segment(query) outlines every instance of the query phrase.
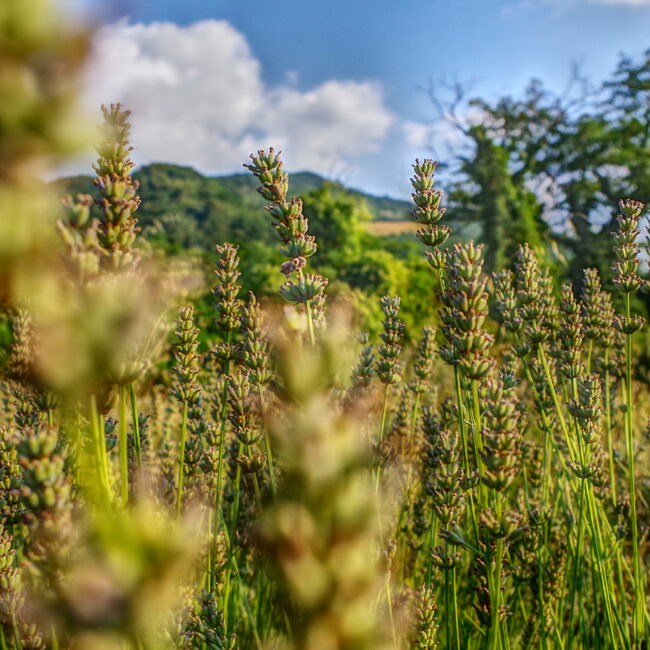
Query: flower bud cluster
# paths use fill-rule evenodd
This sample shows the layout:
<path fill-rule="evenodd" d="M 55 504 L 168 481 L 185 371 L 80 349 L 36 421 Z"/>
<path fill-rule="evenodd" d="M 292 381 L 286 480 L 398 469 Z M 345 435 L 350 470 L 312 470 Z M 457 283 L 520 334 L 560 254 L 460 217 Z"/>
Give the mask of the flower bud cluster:
<path fill-rule="evenodd" d="M 445 209 L 440 207 L 442 192 L 434 188 L 434 178 L 437 164 L 430 159 L 421 160 L 417 159 L 413 165 L 414 175 L 410 180 L 413 190 L 412 197 L 416 208 L 412 212 L 412 219 L 424 227 L 417 230 L 416 235 L 423 245 L 433 250 L 425 252 L 431 267 L 438 271 L 442 269 L 443 258 L 437 249 L 446 242 L 451 232 L 451 228 L 445 225 L 437 225 L 445 213 Z"/>
<path fill-rule="evenodd" d="M 401 369 L 399 360 L 402 350 L 402 342 L 404 334 L 404 323 L 399 317 L 400 297 L 383 296 L 380 302 L 384 315 L 383 330 L 380 334 L 383 343 L 378 346 L 379 358 L 376 371 L 380 381 L 386 385 L 396 383 L 401 378 Z"/>
<path fill-rule="evenodd" d="M 419 341 L 413 368 L 414 373 L 417 379 L 416 383 L 412 385 L 412 390 L 417 393 L 425 392 L 426 387 L 426 383 L 429 379 L 435 358 L 435 329 L 428 325 L 423 328 L 421 337 Z"/>
<path fill-rule="evenodd" d="M 614 283 L 618 285 L 622 292 L 627 294 L 632 293 L 639 289 L 643 281 L 638 273 L 640 249 L 637 244 L 639 222 L 645 204 L 629 199 L 619 201 L 620 213 L 617 218 L 618 230 L 613 235 L 615 241 L 614 252 L 616 259 L 611 267 L 614 273 Z"/>
<path fill-rule="evenodd" d="M 17 426 L 21 429 L 36 427 L 40 419 L 39 413 L 36 406 L 35 397 L 33 392 L 21 386 L 17 386 L 13 389 L 14 405 L 14 420 Z"/>
<path fill-rule="evenodd" d="M 243 332 L 243 338 L 241 346 L 243 366 L 247 369 L 249 381 L 256 386 L 264 386 L 270 381 L 271 377 L 268 342 L 264 335 L 262 316 L 258 303 L 254 294 L 250 291 L 247 303 L 243 307 L 241 315 L 241 328 Z"/>
<path fill-rule="evenodd" d="M 584 443 L 588 445 L 592 444 L 599 439 L 599 423 L 602 416 L 602 390 L 600 378 L 597 374 L 588 374 L 578 385 L 578 400 L 569 400 L 569 410 L 576 420 L 578 424 Z"/>
<path fill-rule="evenodd" d="M 499 323 L 507 330 L 513 332 L 519 332 L 522 327 L 522 320 L 519 310 L 519 305 L 514 285 L 514 275 L 512 271 L 508 270 L 504 270 L 493 274 L 494 292 L 496 311 L 496 317 Z"/>
<path fill-rule="evenodd" d="M 266 207 L 281 243 L 280 253 L 289 260 L 281 265 L 281 271 L 286 277 L 295 277 L 281 286 L 280 293 L 287 301 L 299 304 L 310 302 L 317 322 L 323 312 L 324 290 L 328 280 L 318 275 L 302 273 L 306 262 L 317 250 L 317 244 L 314 236 L 308 234 L 308 221 L 302 212 L 303 202 L 297 197 L 287 198 L 289 175 L 284 171 L 280 153 L 270 148 L 268 153 L 262 150 L 250 155 L 252 163 L 243 165 L 251 171 L 261 184 L 257 191 L 270 203 Z"/>
<path fill-rule="evenodd" d="M 11 348 L 9 362 L 8 374 L 13 377 L 23 381 L 32 376 L 34 365 L 36 358 L 36 338 L 32 318 L 29 312 L 23 308 L 18 308 L 15 313 L 12 322 L 13 342 Z"/>
<path fill-rule="evenodd" d="M 445 422 L 435 415 L 430 407 L 425 407 L 422 422 L 426 448 L 425 466 L 423 479 L 426 491 L 432 498 L 434 513 L 445 528 L 452 528 L 457 525 L 465 509 L 465 495 L 463 490 L 465 475 L 462 465 L 461 454 L 457 437 L 447 426 Z"/>
<path fill-rule="evenodd" d="M 618 315 L 614 317 L 614 327 L 620 334 L 629 335 L 636 333 L 643 327 L 645 320 L 643 317 L 636 315 L 632 315 L 628 317 Z"/>
<path fill-rule="evenodd" d="M 554 279 L 548 266 L 545 266 L 540 276 L 541 294 L 541 299 L 543 307 L 543 311 L 542 324 L 548 334 L 547 342 L 551 356 L 557 357 L 556 351 L 559 349 L 557 344 L 561 327 L 561 316 L 559 306 L 554 294 Z"/>
<path fill-rule="evenodd" d="M 217 598 L 214 591 L 202 591 L 198 598 L 198 602 L 193 605 L 186 614 L 181 633 L 181 650 L 189 650 L 202 647 L 223 650 L 233 650 L 236 646 L 236 634 L 227 635 L 223 613 L 217 605 Z"/>
<path fill-rule="evenodd" d="M 448 343 L 442 346 L 439 352 L 444 361 L 452 365 L 457 365 L 462 373 L 471 380 L 478 380 L 487 375 L 494 363 L 488 354 L 494 338 L 483 329 L 485 319 L 488 314 L 488 294 L 486 290 L 487 277 L 483 273 L 482 245 L 477 246 L 472 242 L 465 244 L 457 244 L 446 250 L 448 283 L 445 291 L 440 296 L 444 307 L 439 314 L 443 324 L 441 329 Z"/>
<path fill-rule="evenodd" d="M 413 394 L 408 385 L 403 385 L 397 409 L 391 424 L 387 442 L 392 446 L 392 451 L 396 451 L 402 455 L 409 454 L 412 450 L 408 448 L 411 445 L 407 445 L 411 428 L 411 415 L 413 410 L 414 398 Z"/>
<path fill-rule="evenodd" d="M 20 502 L 20 491 L 22 475 L 15 446 L 10 442 L 7 430 L 1 427 L 0 432 L 0 516 L 5 525 L 9 526 L 18 523 L 22 516 L 22 508 Z"/>
<path fill-rule="evenodd" d="M 486 508 L 479 513 L 479 526 L 482 531 L 490 541 L 500 540 L 507 540 L 522 528 L 523 520 L 523 515 L 515 510 L 506 510 L 498 516 L 491 508 Z"/>
<path fill-rule="evenodd" d="M 413 642 L 410 647 L 416 650 L 437 650 L 439 647 L 439 643 L 436 638 L 439 626 L 437 620 L 437 615 L 438 607 L 435 601 L 435 593 L 433 587 L 427 587 L 423 585 L 419 589 L 417 594 L 416 617 Z"/>
<path fill-rule="evenodd" d="M 251 393 L 251 386 L 247 374 L 243 372 L 236 372 L 230 376 L 228 387 L 228 401 L 229 409 L 228 416 L 234 434 L 242 445 L 251 446 L 259 439 L 261 432 L 257 422 L 257 410 L 254 397 Z"/>
<path fill-rule="evenodd" d="M 59 442 L 57 431 L 52 427 L 40 424 L 32 428 L 24 429 L 16 444 L 19 462 L 22 469 L 22 485 L 20 489 L 20 499 L 25 512 L 25 521 L 34 534 L 34 541 L 42 542 L 46 539 L 54 540 L 57 535 L 64 535 L 61 517 L 61 513 L 68 512 L 71 506 L 70 493 L 71 488 L 70 481 L 64 472 L 65 456 L 59 449 Z"/>
<path fill-rule="evenodd" d="M 577 378 L 582 372 L 584 367 L 581 361 L 582 353 L 583 332 L 580 306 L 576 300 L 570 283 L 564 283 L 562 287 L 560 310 L 562 317 L 562 323 L 559 334 L 560 344 L 559 360 L 561 373 L 568 379 Z"/>
<path fill-rule="evenodd" d="M 352 371 L 351 386 L 353 390 L 368 388 L 371 384 L 374 373 L 374 359 L 373 346 L 369 341 L 368 333 L 365 332 L 358 335 L 357 340 L 362 345 L 358 363 Z"/>
<path fill-rule="evenodd" d="M 135 267 L 141 256 L 134 245 L 139 229 L 137 225 L 138 221 L 134 216 L 141 202 L 138 193 L 139 183 L 133 180 L 130 174 L 134 164 L 130 157 L 129 137 L 131 126 L 129 121 L 130 111 L 122 110 L 121 104 L 112 104 L 108 107 L 102 106 L 104 122 L 101 128 L 102 140 L 97 147 L 98 159 L 93 167 L 97 175 L 93 182 L 99 191 L 100 197 L 95 202 L 100 210 L 100 224 L 98 232 L 98 238 L 110 268 L 114 270 Z"/>
<path fill-rule="evenodd" d="M 611 296 L 603 290 L 599 274 L 596 268 L 588 268 L 583 270 L 583 279 L 581 301 L 581 310 L 583 325 L 583 334 L 585 339 L 599 343 L 611 336 L 611 330 L 613 318 L 613 310 L 611 302 Z"/>
<path fill-rule="evenodd" d="M 21 578 L 21 573 L 16 560 L 16 553 L 13 547 L 11 535 L 6 531 L 4 525 L 0 529 L 0 624 L 7 629 L 11 629 L 17 619 L 20 602 Z"/>
<path fill-rule="evenodd" d="M 492 490 L 503 491 L 511 485 L 521 468 L 522 454 L 521 414 L 519 410 L 514 388 L 499 377 L 490 379 L 486 384 L 481 402 L 484 406 L 484 414 L 482 421 L 483 450 L 482 455 L 484 470 L 480 480 Z"/>
<path fill-rule="evenodd" d="M 90 219 L 93 200 L 92 196 L 85 194 L 80 194 L 73 198 L 69 196 L 64 197 L 63 204 L 66 216 L 65 221 L 59 220 L 56 224 L 66 250 L 65 261 L 72 266 L 73 271 L 80 280 L 96 276 L 100 270 L 100 261 L 104 253 L 99 240 L 99 232 L 100 222 L 96 219 Z"/>
<path fill-rule="evenodd" d="M 237 282 L 241 274 L 238 270 L 239 258 L 237 252 L 239 247 L 227 243 L 222 245 L 216 245 L 217 257 L 215 272 L 217 280 L 212 292 L 214 297 L 215 319 L 215 324 L 222 334 L 225 340 L 214 348 L 213 352 L 224 370 L 235 356 L 235 347 L 231 339 L 234 333 L 240 326 L 241 302 L 238 297 L 241 287 Z"/>
<path fill-rule="evenodd" d="M 524 324 L 526 335 L 531 345 L 535 348 L 541 343 L 548 340 L 550 333 L 545 324 L 548 314 L 548 300 L 544 300 L 545 290 L 545 284 L 534 252 L 526 243 L 518 247 L 515 264 L 515 287 L 519 304 L 519 313 Z"/>
<path fill-rule="evenodd" d="M 196 403 L 199 399 L 200 389 L 197 379 L 199 372 L 199 357 L 197 353 L 199 329 L 194 327 L 194 308 L 190 305 L 178 307 L 178 314 L 177 327 L 175 333 L 178 340 L 174 349 L 175 364 L 173 371 L 177 381 L 174 387 L 174 396 L 180 401 L 189 405 Z"/>
<path fill-rule="evenodd" d="M 306 273 L 293 280 L 289 280 L 280 287 L 280 293 L 287 301 L 302 304 L 309 302 L 318 306 L 317 312 L 322 312 L 322 298 L 324 289 L 328 283 L 327 279 L 319 275 L 310 273 Z"/>

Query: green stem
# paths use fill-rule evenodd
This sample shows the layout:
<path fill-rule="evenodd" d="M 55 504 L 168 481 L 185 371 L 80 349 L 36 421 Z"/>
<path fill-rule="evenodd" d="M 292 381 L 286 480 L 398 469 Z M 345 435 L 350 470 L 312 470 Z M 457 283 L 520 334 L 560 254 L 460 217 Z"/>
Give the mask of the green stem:
<path fill-rule="evenodd" d="M 632 533 L 634 584 L 633 635 L 633 647 L 638 648 L 644 635 L 645 621 L 645 598 L 639 546 L 636 504 L 635 471 L 635 456 L 633 426 L 632 379 L 632 334 L 626 334 L 625 344 L 626 356 L 626 402 L 625 423 L 628 463 L 628 476 Z M 630 294 L 626 292 L 625 299 L 625 316 L 627 324 L 631 323 Z"/>
<path fill-rule="evenodd" d="M 221 511 L 221 500 L 223 477 L 223 460 L 225 448 L 226 419 L 227 413 L 227 399 L 228 397 L 230 361 L 226 360 L 224 366 L 224 382 L 220 415 L 219 442 L 217 473 L 217 479 L 214 498 L 214 509 L 212 539 L 212 552 L 208 555 L 212 556 L 209 560 L 211 567 L 214 567 L 214 560 L 216 556 L 216 547 L 220 522 L 219 514 Z M 230 330 L 226 332 L 225 343 L 229 346 L 232 334 Z M 215 586 L 212 584 L 214 577 L 211 570 L 210 580 L 212 589 Z"/>
<path fill-rule="evenodd" d="M 108 471 L 105 441 L 100 424 L 101 419 L 97 406 L 96 397 L 91 395 L 90 416 L 91 429 L 93 440 L 93 445 L 95 452 L 95 464 L 97 468 L 100 490 L 100 499 L 106 507 L 110 502 L 110 486 L 108 476 Z"/>
<path fill-rule="evenodd" d="M 139 468 L 142 466 L 142 457 L 141 436 L 138 413 L 136 392 L 135 389 L 135 383 L 131 382 L 129 385 L 129 392 L 132 424 L 134 439 L 137 464 Z"/>
<path fill-rule="evenodd" d="M 460 629 L 458 612 L 457 591 L 456 569 L 454 566 L 451 570 L 451 584 L 452 606 L 452 615 L 454 635 L 454 647 L 456 650 L 460 650 L 461 647 L 460 642 Z"/>
<path fill-rule="evenodd" d="M 559 399 L 557 395 L 556 387 L 552 378 L 544 350 L 540 344 L 538 351 L 538 356 L 542 364 L 547 382 L 558 418 L 563 435 L 565 443 L 569 452 L 571 459 L 575 460 L 576 456 L 575 449 L 572 443 Z"/>
<path fill-rule="evenodd" d="M 275 472 L 269 433 L 266 426 L 266 420 L 262 386 L 258 383 L 258 392 L 260 404 L 260 409 L 262 424 L 264 435 L 264 442 L 272 491 L 273 496 L 275 497 L 277 493 L 277 489 Z"/>
<path fill-rule="evenodd" d="M 445 565 L 444 572 L 444 594 L 445 616 L 445 627 L 446 647 L 451 649 L 451 626 L 452 616 L 450 615 L 449 598 L 450 589 L 449 582 L 449 570 Z M 447 554 L 448 545 L 446 541 L 445 544 L 445 554 Z"/>
<path fill-rule="evenodd" d="M 469 444 L 465 418 L 463 402 L 461 393 L 460 376 L 457 366 L 454 366 L 455 387 L 458 417 L 458 422 L 460 431 L 463 450 L 463 457 L 464 469 L 466 476 L 471 476 L 471 469 L 469 461 Z M 479 542 L 478 522 L 477 520 L 473 492 L 469 491 L 468 496 L 470 515 L 476 545 L 478 548 Z M 476 446 L 474 444 L 474 449 L 476 466 L 478 469 L 478 459 Z M 482 484 L 479 488 L 479 496 L 482 495 Z"/>
<path fill-rule="evenodd" d="M 188 406 L 187 401 L 183 401 L 181 435 L 179 447 L 178 466 L 178 481 L 177 488 L 176 511 L 177 520 L 180 519 L 182 504 L 184 477 L 184 470 L 185 450 L 187 434 Z"/>
<path fill-rule="evenodd" d="M 612 505 L 616 507 L 617 501 L 617 494 L 613 442 L 611 408 L 611 382 L 608 362 L 609 348 L 605 348 L 605 410 L 606 428 L 609 462 L 610 488 L 612 499 Z"/>
<path fill-rule="evenodd" d="M 584 478 L 581 482 L 579 510 L 578 532 L 574 555 L 573 572 L 572 586 L 570 600 L 570 605 L 569 626 L 567 630 L 567 642 L 569 650 L 572 647 L 574 639 L 573 631 L 575 619 L 575 603 L 578 586 L 578 576 L 579 566 L 582 549 L 584 500 L 585 490 L 585 481 Z"/>
<path fill-rule="evenodd" d="M 307 300 L 305 304 L 306 313 L 309 333 L 311 345 L 314 346 L 315 344 L 315 331 L 312 311 L 311 306 L 311 301 Z M 303 271 L 301 268 L 299 271 L 299 277 L 300 281 L 303 281 L 304 277 Z"/>
<path fill-rule="evenodd" d="M 499 614 L 501 605 L 501 577 L 503 562 L 504 549 L 503 538 L 497 539 L 496 558 L 494 562 L 494 575 L 492 583 L 493 588 L 490 595 L 491 605 L 491 624 L 489 637 L 490 639 L 489 650 L 496 650 L 499 648 L 502 634 Z M 497 520 L 501 520 L 501 496 L 498 492 L 495 496 L 495 513 Z"/>
<path fill-rule="evenodd" d="M 126 390 L 125 386 L 119 386 L 119 432 L 120 474 L 121 498 L 123 508 L 128 504 L 129 494 L 128 457 L 127 421 Z"/>
<path fill-rule="evenodd" d="M 387 416 L 388 392 L 389 384 L 384 384 L 384 392 L 382 413 L 381 417 L 379 434 L 378 438 L 379 442 L 383 441 Z"/>
<path fill-rule="evenodd" d="M 233 493 L 234 497 L 231 512 L 231 517 L 230 538 L 233 540 L 238 518 L 240 498 L 241 480 L 241 465 L 238 461 L 236 472 L 234 489 Z M 239 442 L 237 459 L 241 458 L 244 446 L 241 442 Z"/>
<path fill-rule="evenodd" d="M 244 587 L 236 558 L 233 554 L 232 560 L 234 572 L 241 597 L 242 606 L 248 618 L 255 641 L 255 644 L 258 650 L 262 650 L 263 646 L 257 630 L 257 624 L 249 604 Z M 229 550 L 231 548 L 232 544 L 230 536 L 228 534 L 227 527 L 223 519 L 223 513 L 219 511 L 219 516 L 224 532 L 226 544 Z"/>

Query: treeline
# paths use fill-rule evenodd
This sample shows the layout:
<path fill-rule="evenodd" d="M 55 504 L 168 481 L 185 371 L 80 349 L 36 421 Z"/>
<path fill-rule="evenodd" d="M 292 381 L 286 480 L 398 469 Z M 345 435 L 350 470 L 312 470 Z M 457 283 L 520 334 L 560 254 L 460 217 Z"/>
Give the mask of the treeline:
<path fill-rule="evenodd" d="M 469 153 L 456 157 L 458 177 L 450 187 L 450 213 L 461 222 L 482 224 L 482 241 L 487 244 L 486 267 L 491 271 L 502 269 L 520 243 L 526 241 L 535 247 L 547 249 L 560 275 L 579 281 L 581 267 L 597 267 L 607 286 L 611 286 L 612 272 L 611 233 L 615 230 L 617 200 L 624 195 L 645 202 L 650 198 L 650 53 L 649 49 L 639 61 L 624 57 L 611 76 L 597 87 L 576 75 L 564 95 L 556 95 L 537 81 L 532 81 L 521 97 L 505 96 L 492 103 L 478 98 L 468 102 L 473 114 L 481 115 L 480 124 L 467 124 L 453 113 L 452 122 L 467 138 Z"/>

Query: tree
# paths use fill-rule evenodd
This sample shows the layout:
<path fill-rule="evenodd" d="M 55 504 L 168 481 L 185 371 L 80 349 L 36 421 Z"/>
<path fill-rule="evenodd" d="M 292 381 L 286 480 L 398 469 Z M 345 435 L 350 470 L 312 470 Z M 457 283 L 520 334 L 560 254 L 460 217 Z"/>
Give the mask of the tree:
<path fill-rule="evenodd" d="M 509 168 L 510 154 L 504 146 L 495 143 L 489 136 L 484 126 L 473 126 L 467 132 L 474 145 L 473 155 L 462 160 L 461 170 L 465 177 L 456 187 L 451 196 L 455 217 L 465 222 L 479 222 L 482 226 L 482 242 L 486 243 L 485 268 L 489 272 L 504 268 L 513 257 L 518 244 L 526 242 L 540 251 L 543 246 L 543 234 L 549 229 L 541 219 L 542 207 L 535 195 L 521 183 Z"/>
<path fill-rule="evenodd" d="M 446 106 L 434 97 L 435 110 L 461 129 L 470 145 L 471 155 L 456 155 L 461 176 L 452 183 L 452 210 L 465 219 L 477 219 L 482 224 L 482 239 L 496 250 L 488 267 L 499 268 L 515 240 L 521 238 L 554 244 L 568 264 L 567 274 L 577 282 L 585 265 L 597 267 L 607 282 L 612 259 L 610 233 L 614 230 L 618 199 L 628 197 L 646 202 L 650 201 L 650 49 L 638 63 L 623 57 L 611 77 L 595 88 L 574 72 L 565 93 L 555 94 L 534 80 L 520 98 L 504 97 L 492 102 L 476 99 L 465 103 L 481 116 L 481 126 L 467 125 L 458 115 L 458 106 L 465 101 L 462 92 L 457 89 L 454 101 Z"/>

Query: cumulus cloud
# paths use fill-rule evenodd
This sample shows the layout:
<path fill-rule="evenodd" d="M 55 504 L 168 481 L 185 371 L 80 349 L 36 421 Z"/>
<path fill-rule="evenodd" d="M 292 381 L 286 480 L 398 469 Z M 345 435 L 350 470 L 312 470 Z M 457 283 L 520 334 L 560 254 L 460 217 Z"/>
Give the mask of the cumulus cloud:
<path fill-rule="evenodd" d="M 261 63 L 253 54 L 244 36 L 226 21 L 206 20 L 185 27 L 171 23 L 131 24 L 120 22 L 103 28 L 96 34 L 88 97 L 93 105 L 119 101 L 133 111 L 133 140 L 138 162 L 169 161 L 190 165 L 208 173 L 224 173 L 238 170 L 251 151 L 273 145 L 283 148 L 289 166 L 328 173 L 334 169 L 354 165 L 356 158 L 380 148 L 395 119 L 384 103 L 381 86 L 371 81 L 330 80 L 308 90 L 298 90 L 296 73 L 289 73 L 285 83 L 273 87 L 263 83 Z"/>

